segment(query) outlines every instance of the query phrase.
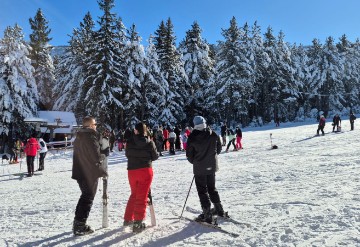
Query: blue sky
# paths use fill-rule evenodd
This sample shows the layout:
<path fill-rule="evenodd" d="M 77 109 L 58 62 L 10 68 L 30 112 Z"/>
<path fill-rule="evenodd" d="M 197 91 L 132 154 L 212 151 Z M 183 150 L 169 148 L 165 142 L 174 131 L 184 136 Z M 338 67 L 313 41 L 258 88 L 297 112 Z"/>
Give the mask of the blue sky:
<path fill-rule="evenodd" d="M 264 33 L 268 26 L 272 27 L 276 36 L 281 29 L 285 34 L 285 40 L 292 43 L 308 45 L 315 37 L 323 42 L 329 36 L 333 36 L 336 42 L 345 33 L 350 41 L 355 41 L 360 35 L 360 0 L 354 0 L 236 0 L 115 0 L 114 12 L 123 19 L 124 24 L 128 27 L 135 22 L 138 31 L 143 40 L 147 40 L 150 34 L 154 33 L 161 21 L 170 17 L 173 21 L 177 42 L 181 41 L 184 37 L 186 32 L 195 20 L 199 23 L 203 31 L 203 37 L 211 43 L 215 43 L 219 40 L 223 40 L 221 30 L 229 27 L 230 19 L 235 16 L 240 27 L 247 21 L 251 26 L 256 20 Z M 0 37 L 2 37 L 5 27 L 16 23 L 23 28 L 27 41 L 31 32 L 28 19 L 34 17 L 38 8 L 42 9 L 52 31 L 50 35 L 53 39 L 50 43 L 54 45 L 67 45 L 72 29 L 77 28 L 88 10 L 96 21 L 101 14 L 96 0 L 1 0 L 0 19 Z"/>

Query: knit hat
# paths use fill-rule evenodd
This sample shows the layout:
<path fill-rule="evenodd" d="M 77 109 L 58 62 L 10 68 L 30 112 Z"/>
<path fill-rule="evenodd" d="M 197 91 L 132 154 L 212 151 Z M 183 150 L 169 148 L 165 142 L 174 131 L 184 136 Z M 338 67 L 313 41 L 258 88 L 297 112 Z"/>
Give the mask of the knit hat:
<path fill-rule="evenodd" d="M 195 116 L 193 120 L 194 125 L 194 129 L 201 130 L 205 129 L 206 127 L 206 120 L 201 116 Z"/>

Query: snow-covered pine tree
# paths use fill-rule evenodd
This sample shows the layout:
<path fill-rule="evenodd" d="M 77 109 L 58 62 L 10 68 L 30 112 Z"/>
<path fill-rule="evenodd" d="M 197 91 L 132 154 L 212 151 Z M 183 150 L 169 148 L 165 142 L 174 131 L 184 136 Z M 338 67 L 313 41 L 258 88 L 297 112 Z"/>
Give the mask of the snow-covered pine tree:
<path fill-rule="evenodd" d="M 182 64 L 181 56 L 178 51 L 175 44 L 176 37 L 174 36 L 173 25 L 169 17 L 165 25 L 163 20 L 157 30 L 156 29 L 154 43 L 159 59 L 159 64 L 162 72 L 163 72 L 169 86 L 165 99 L 165 107 L 159 118 L 166 123 L 175 124 L 185 119 L 184 108 L 185 97 L 188 97 L 186 90 L 187 82 L 187 78 Z"/>
<path fill-rule="evenodd" d="M 343 63 L 342 68 L 343 72 L 342 73 L 342 79 L 344 86 L 344 100 L 345 98 L 344 106 L 349 110 L 351 110 L 353 106 L 359 105 L 360 86 L 359 81 L 360 83 L 359 73 L 360 75 L 360 54 L 359 45 L 360 45 L 358 40 L 352 44 L 347 38 L 345 34 L 340 38 L 340 42 L 336 44 L 340 56 Z"/>
<path fill-rule="evenodd" d="M 268 55 L 265 50 L 264 44 L 263 37 L 261 33 L 261 28 L 255 21 L 251 29 L 251 49 L 254 53 L 254 62 L 255 60 L 254 67 L 255 65 L 254 72 L 255 78 L 251 98 L 249 102 L 250 106 L 249 114 L 249 118 L 252 119 L 252 125 L 262 125 L 263 121 L 262 122 L 263 111 L 264 105 L 263 107 L 262 101 L 263 93 L 262 95 L 263 82 L 266 75 L 267 69 L 271 61 Z"/>
<path fill-rule="evenodd" d="M 30 57 L 33 66 L 35 70 L 34 75 L 38 90 L 39 94 L 40 103 L 40 107 L 45 110 L 51 110 L 53 103 L 53 90 L 55 83 L 55 69 L 53 64 L 53 60 L 50 54 L 52 47 L 48 44 L 52 39 L 48 37 L 51 31 L 48 26 L 48 22 L 45 18 L 41 10 L 42 9 L 38 9 L 34 18 L 30 18 L 29 21 L 32 32 L 30 35 L 30 46 L 31 48 Z"/>
<path fill-rule="evenodd" d="M 205 94 L 210 85 L 210 81 L 214 75 L 214 61 L 209 54 L 209 47 L 201 35 L 202 30 L 197 22 L 194 22 L 191 29 L 187 31 L 185 39 L 180 43 L 179 50 L 182 54 L 182 58 L 184 65 L 185 72 L 188 78 L 189 87 L 186 89 L 187 95 L 185 103 L 185 113 L 187 117 L 187 122 L 190 123 L 195 115 L 204 115 L 208 116 L 214 109 L 206 109 L 206 100 L 210 95 Z"/>
<path fill-rule="evenodd" d="M 116 118 L 114 118 L 124 107 L 121 101 L 119 100 L 125 85 L 125 78 L 122 70 L 121 59 L 118 41 L 118 34 L 117 29 L 118 25 L 116 15 L 110 11 L 114 6 L 114 0 L 99 0 L 98 3 L 103 13 L 98 22 L 100 27 L 100 30 L 94 32 L 93 41 L 90 46 L 86 61 L 86 72 L 83 89 L 86 94 L 84 99 L 85 101 L 85 112 L 90 115 L 95 116 L 100 123 L 108 124 L 112 129 L 119 125 Z"/>
<path fill-rule="evenodd" d="M 252 82 L 253 70 L 251 58 L 251 53 L 247 53 L 247 49 L 250 45 L 250 41 L 247 33 L 238 27 L 235 16 L 230 20 L 230 27 L 221 31 L 226 41 L 220 42 L 216 59 L 216 69 L 217 75 L 216 79 L 217 87 L 217 101 L 220 108 L 221 116 L 221 120 L 232 121 L 235 123 L 241 122 L 241 117 L 247 115 L 248 107 L 248 101 L 250 94 Z M 249 119 L 243 119 L 243 123 L 247 122 Z M 248 31 L 246 25 L 246 32 Z"/>
<path fill-rule="evenodd" d="M 146 95 L 148 102 L 148 108 L 149 114 L 146 118 L 150 124 L 157 125 L 157 124 L 162 125 L 164 121 L 160 117 L 160 115 L 163 111 L 166 106 L 165 101 L 166 91 L 168 87 L 168 83 L 160 69 L 158 62 L 159 61 L 155 46 L 153 42 L 153 36 L 150 36 L 148 40 L 148 45 L 146 48 L 146 57 L 145 64 L 148 71 L 148 76 L 145 82 L 148 86 L 149 90 L 146 91 Z"/>
<path fill-rule="evenodd" d="M 288 44 L 284 40 L 284 33 L 280 31 L 277 39 L 276 46 L 276 61 L 272 61 L 276 63 L 276 69 L 274 75 L 277 90 L 275 90 L 273 86 L 274 106 L 274 111 L 275 115 L 280 117 L 284 121 L 292 121 L 295 119 L 297 111 L 299 107 L 297 101 L 299 97 L 299 90 L 298 86 L 295 82 L 293 77 L 294 71 L 292 66 L 291 57 L 291 52 Z"/>
<path fill-rule="evenodd" d="M 344 97 L 345 90 L 344 89 L 344 85 L 342 79 L 343 66 L 343 62 L 334 43 L 334 40 L 331 36 L 327 38 L 323 47 L 324 62 L 323 67 L 324 83 L 320 89 L 320 93 L 325 96 L 323 96 L 322 106 L 325 114 L 332 110 L 337 112 L 343 110 L 344 106 L 346 106 L 346 101 Z"/>
<path fill-rule="evenodd" d="M 307 117 L 310 117 L 309 113 L 312 108 L 310 102 L 311 92 L 309 86 L 309 77 L 308 58 L 305 47 L 301 45 L 297 46 L 294 44 L 291 48 L 291 57 L 292 67 L 294 71 L 293 78 L 294 76 L 294 85 L 299 91 L 298 95 L 297 100 L 299 107 L 297 115 L 298 120 L 302 120 Z"/>
<path fill-rule="evenodd" d="M 88 53 L 90 45 L 93 41 L 93 35 L 94 22 L 89 11 L 85 16 L 80 24 L 80 27 L 74 29 L 69 42 L 69 46 L 66 50 L 66 53 L 60 58 L 60 62 L 56 67 L 56 74 L 57 82 L 54 90 L 56 99 L 53 109 L 57 110 L 61 110 L 74 112 L 77 119 L 80 123 L 85 113 L 85 108 L 84 103 L 85 93 L 83 90 L 84 78 L 86 71 L 86 63 L 85 63 Z"/>
<path fill-rule="evenodd" d="M 0 132 L 8 133 L 12 128 L 21 129 L 24 127 L 24 118 L 33 116 L 36 114 L 38 101 L 38 94 L 37 89 L 33 75 L 34 70 L 28 57 L 30 48 L 25 41 L 22 30 L 17 24 L 13 27 L 7 27 L 4 32 L 4 37 L 0 41 L 0 123 Z"/>

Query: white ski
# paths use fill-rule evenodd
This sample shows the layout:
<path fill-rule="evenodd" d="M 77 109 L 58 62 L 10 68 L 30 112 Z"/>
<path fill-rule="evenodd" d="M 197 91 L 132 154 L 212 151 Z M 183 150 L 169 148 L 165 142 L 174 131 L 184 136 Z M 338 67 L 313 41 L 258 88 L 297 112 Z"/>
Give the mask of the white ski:
<path fill-rule="evenodd" d="M 152 226 L 156 226 L 156 220 L 154 208 L 152 199 L 151 190 L 150 188 L 148 195 L 148 204 L 150 211 L 151 220 L 151 224 Z"/>

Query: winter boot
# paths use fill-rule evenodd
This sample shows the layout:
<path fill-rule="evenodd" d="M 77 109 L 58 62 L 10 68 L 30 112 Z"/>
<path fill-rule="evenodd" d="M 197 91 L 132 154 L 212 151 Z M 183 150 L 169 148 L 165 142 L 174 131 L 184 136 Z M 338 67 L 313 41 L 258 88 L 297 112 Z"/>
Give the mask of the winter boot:
<path fill-rule="evenodd" d="M 123 225 L 124 226 L 132 226 L 134 223 L 135 222 L 131 220 L 129 221 L 124 220 Z"/>
<path fill-rule="evenodd" d="M 211 209 L 211 213 L 214 215 L 219 215 L 217 216 L 223 217 L 225 216 L 225 212 L 224 211 L 221 203 L 220 202 L 218 203 L 214 203 L 214 208 Z"/>
<path fill-rule="evenodd" d="M 144 224 L 142 220 L 138 221 L 134 221 L 133 226 L 133 232 L 135 233 L 139 233 L 146 229 L 146 227 L 145 222 Z"/>
<path fill-rule="evenodd" d="M 88 225 L 86 225 L 86 220 L 84 221 L 79 221 L 75 219 L 74 218 L 73 227 L 73 231 L 74 235 L 79 236 L 81 236 L 93 233 L 95 231 Z"/>
<path fill-rule="evenodd" d="M 205 222 L 210 224 L 214 224 L 213 217 L 211 216 L 213 216 L 211 212 L 210 207 L 206 207 L 208 208 L 203 208 L 203 213 L 199 215 L 196 219 L 196 221 Z"/>

